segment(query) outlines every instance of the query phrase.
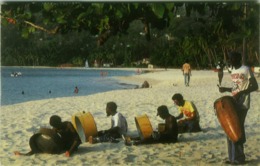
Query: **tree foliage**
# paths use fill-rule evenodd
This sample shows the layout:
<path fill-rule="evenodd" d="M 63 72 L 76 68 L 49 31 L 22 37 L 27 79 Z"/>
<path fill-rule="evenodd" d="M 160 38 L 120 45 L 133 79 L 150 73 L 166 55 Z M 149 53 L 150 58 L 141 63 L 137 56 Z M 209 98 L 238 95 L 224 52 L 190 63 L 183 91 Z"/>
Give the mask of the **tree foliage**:
<path fill-rule="evenodd" d="M 139 61 L 145 58 L 150 58 L 152 64 L 163 67 L 176 67 L 181 65 L 185 60 L 189 60 L 194 67 L 201 68 L 213 67 L 218 59 L 222 59 L 226 60 L 226 54 L 232 50 L 246 50 L 248 61 L 259 62 L 259 36 L 259 5 L 255 2 L 231 2 L 227 3 L 217 2 L 192 2 L 188 3 L 172 2 L 165 3 L 125 2 L 97 3 L 99 2 L 6 2 L 2 4 L 1 18 L 2 30 L 2 63 L 5 65 L 49 65 L 53 66 L 65 63 L 71 63 L 77 66 L 82 66 L 87 58 L 92 65 L 95 60 L 101 64 L 106 63 L 111 63 L 117 66 L 119 65 L 132 66 L 134 61 Z M 16 38 L 14 43 L 12 38 Z"/>

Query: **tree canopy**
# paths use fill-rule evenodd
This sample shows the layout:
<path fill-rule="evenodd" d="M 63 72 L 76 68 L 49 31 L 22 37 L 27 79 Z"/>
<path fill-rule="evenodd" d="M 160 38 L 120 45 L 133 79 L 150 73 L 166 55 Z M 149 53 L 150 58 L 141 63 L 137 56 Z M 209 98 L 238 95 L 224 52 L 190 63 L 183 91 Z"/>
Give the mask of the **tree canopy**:
<path fill-rule="evenodd" d="M 117 65 L 124 65 L 131 66 L 133 61 L 141 60 L 148 57 L 152 63 L 158 66 L 165 67 L 174 67 L 178 66 L 187 59 L 193 63 L 193 65 L 199 68 L 210 67 L 219 59 L 226 59 L 227 51 L 236 50 L 244 51 L 247 56 L 247 61 L 259 62 L 259 5 L 253 1 L 248 2 L 229 2 L 225 3 L 221 2 L 159 2 L 155 3 L 137 2 L 109 2 L 105 3 L 97 2 L 4 2 L 1 7 L 1 24 L 4 25 L 2 29 L 2 63 L 6 65 L 55 65 L 62 63 L 72 63 L 78 66 L 83 65 L 85 60 L 89 59 L 92 64 L 94 60 L 98 60 L 101 64 L 107 62 Z M 17 39 L 14 46 L 10 39 L 14 37 Z M 17 43 L 21 46 L 17 48 Z M 25 44 L 27 49 L 23 49 Z M 18 37 L 20 33 L 22 38 Z M 48 58 L 48 62 L 44 59 Z"/>

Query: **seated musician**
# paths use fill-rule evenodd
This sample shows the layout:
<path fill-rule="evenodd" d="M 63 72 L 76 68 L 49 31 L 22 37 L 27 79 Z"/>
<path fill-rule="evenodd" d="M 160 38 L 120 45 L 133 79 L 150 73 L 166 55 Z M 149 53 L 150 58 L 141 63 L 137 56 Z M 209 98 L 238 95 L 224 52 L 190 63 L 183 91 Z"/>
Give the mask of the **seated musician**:
<path fill-rule="evenodd" d="M 27 156 L 39 153 L 43 153 L 58 154 L 64 152 L 67 157 L 71 156 L 73 152 L 75 152 L 81 143 L 80 139 L 78 135 L 71 122 L 66 121 L 62 122 L 60 117 L 56 115 L 52 115 L 50 119 L 50 125 L 54 128 L 52 129 L 40 129 L 40 132 L 33 135 L 30 139 L 30 144 L 31 150 L 27 153 L 22 153 L 18 151 L 13 152 L 16 155 L 25 155 Z M 37 140 L 37 137 L 41 135 L 42 134 L 52 137 L 50 138 L 54 138 L 56 135 L 56 139 L 48 143 L 48 140 L 40 139 Z M 38 145 L 42 145 L 45 144 L 45 147 L 40 146 Z M 43 142 L 38 142 L 40 141 L 45 141 Z M 48 146 L 52 146 L 53 147 L 48 147 Z M 52 142 L 54 141 L 55 143 Z"/>
<path fill-rule="evenodd" d="M 200 124 L 199 125 L 200 117 L 198 111 L 196 107 L 192 102 L 184 100 L 182 95 L 178 93 L 177 93 L 172 96 L 172 99 L 177 106 L 180 113 L 176 118 L 178 121 L 179 133 L 192 132 L 197 132 L 201 131 Z"/>
<path fill-rule="evenodd" d="M 147 139 L 143 140 L 140 140 L 140 138 L 128 138 L 130 137 L 125 138 L 125 144 L 128 145 L 134 144 L 135 145 L 143 144 L 160 143 L 174 143 L 178 141 L 178 127 L 177 123 L 176 118 L 169 113 L 167 106 L 163 105 L 162 105 L 157 108 L 157 116 L 161 116 L 159 117 L 165 120 L 165 126 L 164 130 L 154 131 L 153 132 L 151 136 Z"/>

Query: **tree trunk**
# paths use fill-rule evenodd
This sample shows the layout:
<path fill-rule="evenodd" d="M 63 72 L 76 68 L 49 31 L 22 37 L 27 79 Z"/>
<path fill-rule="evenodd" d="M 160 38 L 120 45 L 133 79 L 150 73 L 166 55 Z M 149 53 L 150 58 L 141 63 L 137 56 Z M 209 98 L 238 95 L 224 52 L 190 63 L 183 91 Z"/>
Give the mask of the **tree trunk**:
<path fill-rule="evenodd" d="M 149 23 L 150 22 L 146 21 L 144 23 L 144 30 L 145 36 L 148 42 L 149 40 L 150 42 L 151 37 L 150 39 L 150 28 Z"/>
<path fill-rule="evenodd" d="M 243 41 L 243 50 L 242 63 L 245 64 L 247 63 L 247 53 L 246 40 L 244 36 Z"/>

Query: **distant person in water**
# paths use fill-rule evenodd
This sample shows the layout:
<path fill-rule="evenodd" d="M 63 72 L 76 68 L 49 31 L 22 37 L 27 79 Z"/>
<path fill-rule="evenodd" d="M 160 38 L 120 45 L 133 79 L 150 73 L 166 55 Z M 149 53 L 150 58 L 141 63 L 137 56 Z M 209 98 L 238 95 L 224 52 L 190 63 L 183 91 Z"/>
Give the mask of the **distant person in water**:
<path fill-rule="evenodd" d="M 115 139 L 120 138 L 126 134 L 128 129 L 128 125 L 126 119 L 121 113 L 117 112 L 117 106 L 115 102 L 108 102 L 106 106 L 106 111 L 107 117 L 112 116 L 111 121 L 111 125 L 110 129 L 104 130 L 99 131 L 97 137 L 94 137 L 90 136 L 89 139 L 89 143 L 94 144 L 94 143 L 107 142 L 118 143 L 119 141 Z"/>
<path fill-rule="evenodd" d="M 49 122 L 52 127 L 54 128 L 50 129 L 47 129 L 41 128 L 39 132 L 35 134 L 31 137 L 29 142 L 31 149 L 32 150 L 27 153 L 22 153 L 18 151 L 13 152 L 16 155 L 27 155 L 27 156 L 39 153 L 59 154 L 63 152 L 65 152 L 65 156 L 69 157 L 73 154 L 72 153 L 76 151 L 78 147 L 81 143 L 80 139 L 76 131 L 71 122 L 66 121 L 62 122 L 60 117 L 56 115 L 54 115 L 50 117 L 50 121 Z M 47 137 L 48 139 L 44 138 Z"/>
<path fill-rule="evenodd" d="M 143 73 L 142 69 L 140 69 L 138 68 L 136 72 L 138 74 L 142 74 Z"/>
<path fill-rule="evenodd" d="M 74 90 L 74 92 L 76 95 L 79 91 L 78 87 L 76 86 Z"/>
<path fill-rule="evenodd" d="M 108 75 L 108 72 L 104 71 L 101 71 L 100 74 L 103 78 L 104 77 Z"/>

